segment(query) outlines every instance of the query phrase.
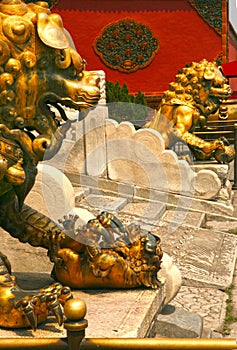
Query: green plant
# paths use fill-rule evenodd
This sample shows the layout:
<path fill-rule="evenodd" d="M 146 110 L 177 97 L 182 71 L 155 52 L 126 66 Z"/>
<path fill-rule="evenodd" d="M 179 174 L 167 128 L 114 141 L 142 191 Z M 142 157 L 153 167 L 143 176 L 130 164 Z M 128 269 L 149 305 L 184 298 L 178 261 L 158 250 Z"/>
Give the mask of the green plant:
<path fill-rule="evenodd" d="M 115 83 L 107 81 L 106 84 L 106 98 L 108 106 L 109 113 L 109 117 L 118 121 L 118 122 L 125 121 L 130 121 L 134 122 L 137 120 L 145 120 L 147 116 L 149 109 L 147 106 L 146 100 L 144 95 L 140 90 L 136 96 L 130 94 L 126 83 L 121 87 L 118 81 Z"/>
<path fill-rule="evenodd" d="M 222 331 L 222 334 L 225 336 L 230 334 L 230 324 L 237 322 L 237 317 L 235 314 L 235 312 L 232 298 L 232 294 L 234 287 L 234 285 L 232 285 L 224 291 L 226 293 L 228 297 L 226 301 L 226 314 Z"/>
<path fill-rule="evenodd" d="M 45 0 L 44 1 L 48 3 L 49 7 L 52 8 L 52 6 L 57 4 L 58 0 L 47 0 L 49 1 Z M 28 4 L 29 3 L 35 3 L 39 1 L 37 0 L 23 0 L 26 1 L 24 2 Z"/>

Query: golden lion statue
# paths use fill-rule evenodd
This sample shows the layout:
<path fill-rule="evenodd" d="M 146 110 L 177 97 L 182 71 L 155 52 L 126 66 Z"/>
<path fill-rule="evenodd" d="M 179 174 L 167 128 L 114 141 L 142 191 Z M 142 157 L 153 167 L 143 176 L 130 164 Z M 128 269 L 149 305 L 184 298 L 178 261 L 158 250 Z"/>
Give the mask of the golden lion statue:
<path fill-rule="evenodd" d="M 75 50 L 69 33 L 64 29 L 61 17 L 51 12 L 47 2 L 42 1 L 28 4 L 20 0 L 1 0 L 0 5 L 0 218 L 0 226 L 22 242 L 46 248 L 49 256 L 54 265 L 53 274 L 55 278 L 69 287 L 56 283 L 49 287 L 34 293 L 23 292 L 17 285 L 7 258 L 0 253 L 0 327 L 22 327 L 29 326 L 36 328 L 38 323 L 46 319 L 49 311 L 53 311 L 59 323 L 63 323 L 61 306 L 67 299 L 72 297 L 70 287 L 84 288 L 132 288 L 143 286 L 154 288 L 160 287 L 157 274 L 160 268 L 162 253 L 159 239 L 133 225 L 126 227 L 115 217 L 108 213 L 102 213 L 79 230 L 74 230 L 73 225 L 75 218 L 70 218 L 60 227 L 48 218 L 24 204 L 25 198 L 33 186 L 37 172 L 37 162 L 53 156 L 60 148 L 63 138 L 71 123 L 67 118 L 63 106 L 81 110 L 95 105 L 100 97 L 98 74 L 85 71 L 85 62 Z M 61 117 L 57 117 L 51 109 L 51 105 L 58 110 Z"/>
<path fill-rule="evenodd" d="M 214 158 L 219 162 L 227 163 L 233 160 L 235 153 L 233 147 L 228 145 L 224 138 L 218 139 L 212 142 L 207 142 L 192 133 L 197 125 L 204 127 L 209 116 L 218 110 L 223 100 L 225 100 L 231 95 L 231 90 L 219 67 L 214 63 L 204 59 L 199 62 L 193 62 L 188 66 L 182 69 L 176 76 L 175 81 L 169 84 L 169 88 L 164 94 L 158 110 L 154 117 L 150 122 L 146 123 L 144 127 L 152 128 L 160 132 L 164 139 L 167 148 L 171 148 L 178 140 L 182 140 L 187 144 L 197 160 L 206 160 Z"/>

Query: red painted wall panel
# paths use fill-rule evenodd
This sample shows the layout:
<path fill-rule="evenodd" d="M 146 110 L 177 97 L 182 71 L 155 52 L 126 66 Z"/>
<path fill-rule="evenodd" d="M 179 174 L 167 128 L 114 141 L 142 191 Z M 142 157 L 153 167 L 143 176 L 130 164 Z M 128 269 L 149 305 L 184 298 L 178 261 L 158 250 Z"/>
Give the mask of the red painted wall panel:
<path fill-rule="evenodd" d="M 103 69 L 106 73 L 106 79 L 114 82 L 117 80 L 122 84 L 126 82 L 130 92 L 136 92 L 140 89 L 143 93 L 152 94 L 161 93 L 168 88 L 168 83 L 172 81 L 177 71 L 191 61 L 198 61 L 204 58 L 210 60 L 214 60 L 220 54 L 221 48 L 221 38 L 198 14 L 189 4 L 188 1 L 160 1 L 163 5 L 168 3 L 173 5 L 173 11 L 155 9 L 151 11 L 149 10 L 139 9 L 139 3 L 148 3 L 145 1 L 136 2 L 130 1 L 129 4 L 134 3 L 134 11 L 124 10 L 110 11 L 102 9 L 109 3 L 105 0 L 100 2 L 100 11 L 97 4 L 97 10 L 80 10 L 79 8 L 92 8 L 93 1 L 85 2 L 82 1 L 78 2 L 78 9 L 75 9 L 75 1 L 68 2 L 67 9 L 62 9 L 66 7 L 65 2 L 61 1 L 61 6 L 53 10 L 62 16 L 64 25 L 70 32 L 74 40 L 77 50 L 87 62 L 87 69 L 92 70 L 98 70 Z M 92 46 L 95 39 L 99 34 L 102 29 L 110 23 L 124 18 L 128 18 L 147 25 L 159 41 L 160 45 L 159 51 L 150 65 L 143 69 L 129 74 L 120 72 L 106 67 L 100 59 L 95 53 Z M 75 10 L 69 10 L 70 6 Z M 178 9 L 174 9 L 175 4 Z"/>

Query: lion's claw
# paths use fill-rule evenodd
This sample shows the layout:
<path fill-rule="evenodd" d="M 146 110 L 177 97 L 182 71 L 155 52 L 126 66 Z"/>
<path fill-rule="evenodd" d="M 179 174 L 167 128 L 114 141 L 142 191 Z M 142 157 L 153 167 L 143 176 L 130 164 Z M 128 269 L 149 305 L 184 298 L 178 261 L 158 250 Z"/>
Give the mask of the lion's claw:
<path fill-rule="evenodd" d="M 97 218 L 104 227 L 113 229 L 117 234 L 125 233 L 126 230 L 124 226 L 120 220 L 115 216 L 111 213 L 104 211 L 97 216 Z"/>
<path fill-rule="evenodd" d="M 55 257 L 53 260 L 54 265 L 60 268 L 62 268 L 66 271 L 68 271 L 68 269 L 64 261 L 59 257 Z"/>
<path fill-rule="evenodd" d="M 37 302 L 34 298 L 31 302 L 31 300 L 22 300 L 18 302 L 15 306 L 18 311 L 25 315 L 30 325 L 33 330 L 36 330 L 37 326 L 37 315 L 35 311 L 35 306 Z"/>
<path fill-rule="evenodd" d="M 46 296 L 46 304 L 49 311 L 52 311 L 60 327 L 62 325 L 63 321 L 63 315 L 61 307 L 59 301 L 57 297 L 57 295 L 48 293 Z"/>
<path fill-rule="evenodd" d="M 36 292 L 30 292 L 22 290 L 16 284 L 14 276 L 10 275 L 3 261 L 0 256 L 0 297 L 1 301 L 0 308 L 0 326 L 10 328 L 15 328 L 30 327 L 34 330 L 36 329 L 38 324 L 46 320 L 50 312 L 53 313 L 59 325 L 62 325 L 63 319 L 63 314 L 61 306 L 63 306 L 68 299 L 72 298 L 71 289 L 58 283 L 53 284 L 47 288 L 43 288 Z"/>
<path fill-rule="evenodd" d="M 56 263 L 57 261 L 58 250 L 60 249 L 60 244 L 59 242 L 61 237 L 63 233 L 62 234 L 61 230 L 56 230 L 53 232 L 52 233 L 49 229 L 48 234 L 52 234 L 51 235 L 50 245 L 48 251 L 48 255 L 50 259 L 50 261 Z"/>

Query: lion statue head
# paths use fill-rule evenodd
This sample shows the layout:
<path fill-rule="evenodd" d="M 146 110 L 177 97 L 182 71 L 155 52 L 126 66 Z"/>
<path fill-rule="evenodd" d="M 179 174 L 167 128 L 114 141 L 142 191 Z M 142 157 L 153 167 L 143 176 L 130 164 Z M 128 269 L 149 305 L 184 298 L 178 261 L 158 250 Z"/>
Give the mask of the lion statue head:
<path fill-rule="evenodd" d="M 234 159 L 235 153 L 233 147 L 229 145 L 227 140 L 219 139 L 212 142 L 208 142 L 192 134 L 197 125 L 204 127 L 209 116 L 217 112 L 222 102 L 230 96 L 231 90 L 226 78 L 217 64 L 204 59 L 199 62 L 193 62 L 179 71 L 175 78 L 175 81 L 169 84 L 169 89 L 164 92 L 162 99 L 157 112 L 151 121 L 146 123 L 144 127 L 152 128 L 160 132 L 165 142 L 167 148 L 173 147 L 177 141 L 182 140 L 188 145 L 195 158 L 199 160 L 206 160 L 214 158 L 219 162 L 228 163 Z"/>
<path fill-rule="evenodd" d="M 228 99 L 231 93 L 230 87 L 226 78 L 222 73 L 220 67 L 214 62 L 210 62 L 205 59 L 199 62 L 193 62 L 189 65 L 179 71 L 175 78 L 175 82 L 169 83 L 169 89 L 164 94 L 161 104 L 173 103 L 182 103 L 191 106 L 196 109 L 199 118 L 199 122 L 201 125 L 206 122 L 209 115 L 215 113 L 221 105 L 222 101 Z"/>
<path fill-rule="evenodd" d="M 46 148 L 48 157 L 56 153 L 59 147 L 62 136 L 68 128 L 70 124 L 64 111 L 64 106 L 79 110 L 90 107 L 96 104 L 100 96 L 99 87 L 99 79 L 97 73 L 85 71 L 85 61 L 76 51 L 71 37 L 64 27 L 60 15 L 51 12 L 48 2 L 41 1 L 29 3 L 19 0 L 2 0 L 0 4 L 0 104 L 0 136 L 17 141 L 28 155 L 37 162 L 43 159 Z M 59 113 L 53 113 L 52 105 Z M 60 114 L 60 119 L 55 115 Z"/>

